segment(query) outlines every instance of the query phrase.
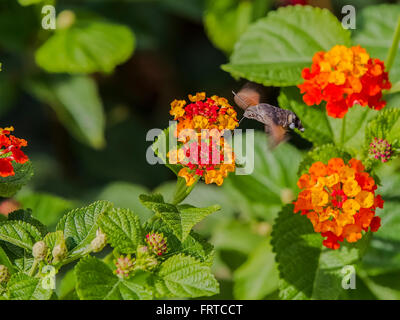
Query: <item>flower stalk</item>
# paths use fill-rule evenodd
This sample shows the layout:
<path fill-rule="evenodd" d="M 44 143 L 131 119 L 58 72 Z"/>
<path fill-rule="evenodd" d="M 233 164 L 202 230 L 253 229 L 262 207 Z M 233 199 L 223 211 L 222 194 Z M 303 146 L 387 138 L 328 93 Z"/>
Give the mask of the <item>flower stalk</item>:
<path fill-rule="evenodd" d="M 33 262 L 32 266 L 28 274 L 31 278 L 33 276 L 36 271 L 37 268 L 40 261 L 39 260 L 35 258 Z"/>
<path fill-rule="evenodd" d="M 186 183 L 185 179 L 181 177 L 178 177 L 178 178 L 173 198 L 172 203 L 172 204 L 177 205 L 187 198 L 187 196 L 191 193 L 198 181 L 200 177 L 195 177 L 196 181 L 190 186 L 187 186 Z"/>
<path fill-rule="evenodd" d="M 399 16 L 393 39 L 392 44 L 389 50 L 386 60 L 386 70 L 388 73 L 393 65 L 398 49 L 400 41 L 400 18 Z"/>

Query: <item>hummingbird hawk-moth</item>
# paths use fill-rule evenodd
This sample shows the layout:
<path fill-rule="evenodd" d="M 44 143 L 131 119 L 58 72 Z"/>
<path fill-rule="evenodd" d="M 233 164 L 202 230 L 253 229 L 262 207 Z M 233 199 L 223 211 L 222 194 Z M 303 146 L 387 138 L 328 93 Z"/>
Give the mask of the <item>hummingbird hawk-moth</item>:
<path fill-rule="evenodd" d="M 234 100 L 237 105 L 245 111 L 243 117 L 259 121 L 265 125 L 265 131 L 272 139 L 272 146 L 274 147 L 287 139 L 287 133 L 288 129 L 294 129 L 296 128 L 302 132 L 304 131 L 301 121 L 295 113 L 291 111 L 265 103 L 260 102 L 262 94 L 260 87 L 252 83 L 247 83 L 237 94 L 233 92 L 234 96 Z"/>

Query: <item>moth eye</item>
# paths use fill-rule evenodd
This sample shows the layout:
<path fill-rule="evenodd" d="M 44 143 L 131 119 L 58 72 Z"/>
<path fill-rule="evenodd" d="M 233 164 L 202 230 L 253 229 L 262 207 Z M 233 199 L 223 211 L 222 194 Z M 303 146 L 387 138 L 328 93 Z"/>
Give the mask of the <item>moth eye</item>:
<path fill-rule="evenodd" d="M 289 126 L 290 129 L 294 129 L 295 128 L 295 124 L 293 123 L 292 122 Z"/>

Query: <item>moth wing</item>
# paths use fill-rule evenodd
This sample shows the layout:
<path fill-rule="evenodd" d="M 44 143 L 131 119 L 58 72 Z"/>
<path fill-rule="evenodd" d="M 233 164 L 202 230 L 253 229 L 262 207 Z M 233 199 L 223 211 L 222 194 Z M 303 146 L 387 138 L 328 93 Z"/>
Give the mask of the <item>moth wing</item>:
<path fill-rule="evenodd" d="M 269 132 L 270 140 L 270 148 L 274 148 L 279 145 L 279 144 L 288 140 L 287 131 L 283 126 L 277 125 L 273 122 L 272 123 L 268 129 L 266 124 L 265 129 L 265 130 Z"/>
<path fill-rule="evenodd" d="M 234 100 L 237 105 L 244 110 L 251 106 L 255 106 L 259 104 L 261 100 L 262 94 L 262 88 L 257 85 L 249 82 L 245 84 L 237 94 L 235 94 Z"/>

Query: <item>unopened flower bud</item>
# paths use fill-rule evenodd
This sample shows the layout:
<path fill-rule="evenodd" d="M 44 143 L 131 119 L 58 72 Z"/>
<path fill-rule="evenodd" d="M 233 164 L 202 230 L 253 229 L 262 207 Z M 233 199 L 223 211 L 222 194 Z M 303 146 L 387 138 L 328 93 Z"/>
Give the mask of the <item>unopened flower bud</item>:
<path fill-rule="evenodd" d="M 39 241 L 35 243 L 32 249 L 32 254 L 35 259 L 39 261 L 41 261 L 45 259 L 47 255 L 48 251 L 48 247 L 44 241 Z"/>
<path fill-rule="evenodd" d="M 150 233 L 146 235 L 146 241 L 151 251 L 155 254 L 159 256 L 167 252 L 167 238 L 161 233 L 153 232 L 155 233 Z"/>
<path fill-rule="evenodd" d="M 137 252 L 137 257 L 139 258 L 143 256 L 149 255 L 151 253 L 148 247 L 149 246 L 145 246 L 141 245 L 139 247 L 138 245 Z"/>
<path fill-rule="evenodd" d="M 4 283 L 8 282 L 11 276 L 11 275 L 7 267 L 3 265 L 0 265 L 0 283 Z"/>
<path fill-rule="evenodd" d="M 131 255 L 126 256 L 120 256 L 118 259 L 114 260 L 115 265 L 117 269 L 113 272 L 116 274 L 120 277 L 123 278 L 128 278 L 130 274 L 133 270 L 135 266 L 135 259 L 131 259 Z"/>
<path fill-rule="evenodd" d="M 391 158 L 393 154 L 392 146 L 387 140 L 375 137 L 371 143 L 370 142 L 369 154 L 375 159 L 379 160 L 383 163 L 388 162 Z"/>
<path fill-rule="evenodd" d="M 152 271 L 158 264 L 158 260 L 153 256 L 154 257 L 149 257 L 144 261 L 143 266 L 145 270 Z"/>
<path fill-rule="evenodd" d="M 93 252 L 99 252 L 106 246 L 107 242 L 107 237 L 99 228 L 96 233 L 96 238 L 92 240 L 90 246 Z"/>
<path fill-rule="evenodd" d="M 67 253 L 67 249 L 64 241 L 54 247 L 52 251 L 53 258 L 53 262 L 58 262 L 62 260 L 66 257 Z"/>
<path fill-rule="evenodd" d="M 75 22 L 76 20 L 76 16 L 74 12 L 70 10 L 64 10 L 58 15 L 57 20 L 57 27 L 60 29 L 67 29 L 72 26 Z"/>
<path fill-rule="evenodd" d="M 148 253 L 142 256 L 137 258 L 135 268 L 147 271 L 151 271 L 158 265 L 158 261 L 156 257 L 152 254 Z"/>

